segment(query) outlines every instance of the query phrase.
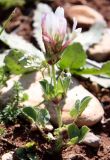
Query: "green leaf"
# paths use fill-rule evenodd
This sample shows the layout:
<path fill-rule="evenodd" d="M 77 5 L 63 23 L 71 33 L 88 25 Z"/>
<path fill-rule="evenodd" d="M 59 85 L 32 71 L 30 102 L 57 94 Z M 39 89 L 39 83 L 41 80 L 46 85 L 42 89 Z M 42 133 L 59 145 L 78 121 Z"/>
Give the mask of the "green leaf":
<path fill-rule="evenodd" d="M 74 119 L 78 119 L 77 118 L 79 114 L 80 108 L 80 100 L 76 100 L 75 105 L 70 111 L 71 118 L 72 116 Z"/>
<path fill-rule="evenodd" d="M 23 102 L 28 100 L 29 98 L 29 97 L 27 93 L 23 93 L 21 101 Z"/>
<path fill-rule="evenodd" d="M 71 139 L 77 137 L 79 137 L 80 131 L 76 124 L 72 124 L 68 125 L 68 129 L 67 127 L 68 131 L 68 137 Z"/>
<path fill-rule="evenodd" d="M 40 81 L 40 83 L 42 87 L 44 93 L 47 94 L 47 89 L 48 81 L 46 79 L 42 79 L 44 80 Z"/>
<path fill-rule="evenodd" d="M 0 126 L 0 136 L 6 135 L 5 134 L 6 130 L 4 130 L 6 129 Z"/>
<path fill-rule="evenodd" d="M 77 69 L 85 65 L 86 61 L 86 54 L 82 47 L 79 43 L 75 43 L 67 47 L 64 51 L 61 59 L 58 64 L 59 64 L 60 68 L 63 69 L 69 69 L 67 68 L 72 69 Z"/>
<path fill-rule="evenodd" d="M 41 109 L 37 108 L 35 109 L 32 107 L 25 107 L 24 109 L 23 107 L 23 112 L 29 119 L 34 120 L 32 121 L 38 125 L 46 126 L 44 125 L 47 124 L 49 122 L 50 118 L 50 117 L 49 113 L 47 109 Z"/>
<path fill-rule="evenodd" d="M 59 79 L 58 77 L 56 90 L 57 94 L 65 92 L 64 91 L 63 86 L 63 82 L 60 77 Z"/>
<path fill-rule="evenodd" d="M 63 81 L 63 89 L 65 93 L 66 94 L 70 84 L 70 77 L 65 77 Z"/>
<path fill-rule="evenodd" d="M 20 74 L 30 72 L 38 69 L 39 68 L 39 64 L 36 62 L 35 64 L 35 62 L 37 58 L 38 57 L 26 56 L 26 53 L 24 51 L 13 49 L 15 50 L 11 50 L 9 54 L 5 57 L 4 61 L 6 66 L 11 73 L 16 74 Z"/>
<path fill-rule="evenodd" d="M 42 87 L 44 94 L 45 98 L 49 99 L 53 97 L 52 96 L 54 93 L 54 89 L 52 85 L 53 84 L 50 84 L 46 79 L 42 79 L 44 80 L 40 81 L 40 83 Z"/>
<path fill-rule="evenodd" d="M 54 147 L 54 152 L 60 152 L 62 147 L 63 147 L 63 139 L 60 137 L 56 139 Z"/>
<path fill-rule="evenodd" d="M 104 63 L 100 69 L 94 68 L 89 68 L 85 67 L 87 68 L 75 69 L 71 69 L 71 73 L 74 74 L 79 75 L 86 74 L 99 75 L 104 74 L 110 76 L 110 61 L 106 61 L 108 62 Z"/>
<path fill-rule="evenodd" d="M 79 114 L 81 115 L 83 111 L 84 111 L 91 99 L 91 97 L 89 96 L 87 96 L 83 98 L 80 105 L 80 109 Z"/>
<path fill-rule="evenodd" d="M 36 111 L 33 107 L 24 107 L 26 108 L 22 108 L 24 109 L 22 110 L 25 115 L 34 122 L 38 121 L 37 120 L 37 116 Z"/>
<path fill-rule="evenodd" d="M 25 0 L 18 0 L 20 1 L 16 0 L 0 0 L 0 6 L 4 7 L 6 9 L 13 7 L 19 6 L 23 6 L 25 4 Z"/>
<path fill-rule="evenodd" d="M 46 126 L 44 125 L 48 123 L 50 119 L 50 115 L 47 109 L 43 108 L 45 109 L 40 109 L 39 116 L 40 117 L 38 117 L 40 122 L 42 126 Z"/>
<path fill-rule="evenodd" d="M 83 140 L 86 135 L 90 130 L 87 126 L 82 126 L 80 130 L 79 141 L 80 142 Z"/>
<path fill-rule="evenodd" d="M 26 143 L 25 147 L 30 148 L 31 148 L 37 144 L 33 141 Z"/>
<path fill-rule="evenodd" d="M 71 118 L 72 117 L 73 117 L 75 121 L 79 116 L 80 116 L 87 106 L 89 102 L 91 99 L 91 97 L 87 96 L 83 98 L 82 101 L 78 100 L 76 100 L 75 105 L 70 111 Z"/>
<path fill-rule="evenodd" d="M 69 145 L 73 145 L 78 143 L 78 137 L 79 136 L 75 137 L 69 140 L 67 144 Z"/>
<path fill-rule="evenodd" d="M 104 74 L 106 74 L 110 76 L 110 61 L 106 61 L 108 62 L 104 63 L 101 69 L 101 72 Z"/>
<path fill-rule="evenodd" d="M 0 89 L 5 86 L 6 86 L 6 81 L 7 81 L 9 77 L 9 73 L 6 72 L 6 68 L 4 67 L 0 67 Z"/>

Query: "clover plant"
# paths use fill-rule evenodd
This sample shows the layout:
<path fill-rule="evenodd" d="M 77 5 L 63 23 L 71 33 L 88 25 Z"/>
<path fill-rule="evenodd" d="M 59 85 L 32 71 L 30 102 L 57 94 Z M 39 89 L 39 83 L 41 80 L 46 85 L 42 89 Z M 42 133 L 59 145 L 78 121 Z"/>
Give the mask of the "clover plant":
<path fill-rule="evenodd" d="M 80 143 L 86 134 L 89 130 L 89 128 L 85 126 L 84 126 L 80 129 L 77 127 L 75 123 L 77 119 L 85 109 L 87 106 L 91 98 L 90 97 L 86 97 L 81 101 L 77 100 L 75 105 L 70 112 L 70 116 L 72 116 L 74 120 L 74 124 L 64 125 L 62 121 L 62 101 L 64 101 L 66 97 L 67 93 L 68 90 L 70 86 L 71 78 L 70 73 L 72 69 L 77 69 L 84 66 L 86 62 L 86 54 L 83 49 L 81 45 L 78 43 L 74 43 L 72 44 L 73 41 L 81 31 L 81 28 L 76 29 L 77 23 L 76 19 L 74 18 L 73 20 L 74 24 L 72 29 L 72 33 L 67 34 L 67 22 L 64 16 L 64 12 L 63 8 L 59 7 L 55 10 L 55 14 L 52 12 L 44 15 L 42 19 L 41 25 L 42 29 L 42 37 L 44 44 L 45 48 L 45 52 L 44 54 L 45 58 L 45 62 L 49 72 L 48 74 L 49 78 L 45 79 L 47 78 L 44 73 L 44 79 L 41 80 L 40 83 L 42 87 L 44 100 L 43 102 L 46 102 L 47 106 L 50 104 L 56 112 L 58 128 L 55 130 L 53 134 L 56 146 L 55 149 L 57 151 L 61 149 L 61 148 L 65 143 L 63 140 L 63 138 L 62 134 L 65 129 L 69 141 L 65 144 L 68 145 L 78 143 Z M 38 106 L 43 103 L 41 102 L 36 108 L 29 106 L 31 107 L 26 107 L 23 109 L 23 113 L 36 124 L 38 128 L 44 127 L 48 123 L 51 118 L 51 113 L 50 116 L 48 110 L 48 106 L 47 109 L 40 109 Z M 51 139 L 48 134 L 47 139 L 50 138 Z"/>

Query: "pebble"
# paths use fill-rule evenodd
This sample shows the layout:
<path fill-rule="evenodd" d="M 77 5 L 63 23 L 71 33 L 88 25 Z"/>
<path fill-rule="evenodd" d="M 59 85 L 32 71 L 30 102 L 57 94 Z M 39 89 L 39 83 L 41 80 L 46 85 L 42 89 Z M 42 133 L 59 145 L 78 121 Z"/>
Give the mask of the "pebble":
<path fill-rule="evenodd" d="M 94 148 L 95 148 L 99 147 L 100 143 L 100 138 L 91 132 L 88 132 L 82 142 L 83 143 Z"/>
<path fill-rule="evenodd" d="M 1 160 L 13 160 L 13 153 L 15 152 L 11 151 L 7 153 L 6 153 L 3 155 Z"/>
<path fill-rule="evenodd" d="M 102 106 L 98 99 L 92 94 L 81 85 L 77 85 L 79 86 L 76 86 L 70 90 L 68 91 L 67 96 L 66 102 L 63 108 L 62 117 L 64 123 L 68 123 L 72 122 L 72 118 L 70 117 L 69 113 L 71 109 L 74 105 L 77 99 L 79 99 L 81 101 L 84 97 L 89 96 L 92 98 L 89 103 L 87 107 L 83 112 L 77 121 L 77 124 L 80 126 L 86 125 L 88 126 L 92 126 L 99 122 L 102 118 L 104 114 L 104 111 Z"/>
<path fill-rule="evenodd" d="M 92 47 L 89 48 L 88 53 L 89 57 L 95 60 L 96 61 L 102 62 L 103 61 L 110 60 L 110 29 L 108 29 L 108 31 L 107 29 L 102 37 L 101 41 L 97 44 Z"/>
<path fill-rule="evenodd" d="M 78 23 L 79 24 L 87 26 L 89 26 L 93 25 L 96 21 L 104 21 L 104 19 L 102 15 L 98 12 L 92 8 L 88 6 L 84 5 L 78 5 L 70 6 L 72 5 L 67 5 L 63 8 L 65 9 L 65 13 L 66 17 L 70 19 L 71 20 L 73 20 L 73 16 L 74 17 L 77 19 Z"/>

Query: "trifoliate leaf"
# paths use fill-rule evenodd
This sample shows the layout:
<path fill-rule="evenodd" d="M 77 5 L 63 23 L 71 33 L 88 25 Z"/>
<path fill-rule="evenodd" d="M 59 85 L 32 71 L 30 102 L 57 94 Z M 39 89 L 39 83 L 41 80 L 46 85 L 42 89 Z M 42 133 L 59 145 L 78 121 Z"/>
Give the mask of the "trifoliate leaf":
<path fill-rule="evenodd" d="M 25 53 L 25 51 L 17 50 L 18 49 L 15 49 L 11 50 L 9 54 L 6 56 L 4 60 L 5 64 L 5 65 L 11 73 L 16 74 L 20 74 L 27 73 L 32 71 L 37 70 L 39 69 L 40 65 L 38 57 L 37 57 L 34 55 L 30 55 L 30 56 Z"/>
<path fill-rule="evenodd" d="M 89 102 L 91 99 L 91 97 L 87 96 L 85 97 L 80 101 L 81 100 L 76 100 L 75 106 L 70 110 L 70 114 L 72 118 L 73 117 L 75 121 L 78 117 L 79 117 L 86 108 L 87 107 Z"/>
<path fill-rule="evenodd" d="M 24 109 L 23 107 L 23 112 L 26 116 L 27 115 L 28 118 L 34 120 L 32 121 L 38 125 L 46 126 L 44 125 L 48 123 L 50 119 L 50 115 L 47 109 L 42 109 L 31 107 L 25 107 Z"/>

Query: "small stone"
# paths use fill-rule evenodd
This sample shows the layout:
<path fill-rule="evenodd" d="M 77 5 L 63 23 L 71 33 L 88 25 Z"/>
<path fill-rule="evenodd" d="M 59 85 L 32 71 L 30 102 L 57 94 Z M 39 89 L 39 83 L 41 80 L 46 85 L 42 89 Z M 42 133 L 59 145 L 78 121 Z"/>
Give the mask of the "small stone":
<path fill-rule="evenodd" d="M 13 160 L 13 153 L 15 152 L 11 151 L 7 153 L 6 153 L 2 156 L 2 160 Z"/>
<path fill-rule="evenodd" d="M 3 104 L 7 103 L 7 102 L 10 98 L 10 97 L 12 94 L 12 88 L 14 84 L 15 81 L 19 81 L 21 84 L 23 88 L 25 93 L 27 93 L 29 97 L 27 101 L 23 102 L 23 104 L 29 106 L 29 105 L 33 106 L 38 105 L 41 101 L 42 103 L 43 99 L 42 95 L 43 95 L 41 86 L 39 82 L 43 78 L 41 72 L 31 72 L 33 73 L 26 74 L 22 76 L 14 76 L 12 77 L 6 82 L 7 86 L 1 89 L 0 103 Z M 45 105 L 40 105 L 43 106 Z"/>
<path fill-rule="evenodd" d="M 65 13 L 66 17 L 73 21 L 73 17 L 77 17 L 76 18 L 78 22 L 78 24 L 85 25 L 85 26 L 89 26 L 93 25 L 96 21 L 104 21 L 104 19 L 102 15 L 98 12 L 92 8 L 85 5 L 78 5 L 70 6 L 72 5 L 67 5 L 63 8 L 65 9 Z"/>
<path fill-rule="evenodd" d="M 84 97 L 89 96 L 92 98 L 89 103 L 85 110 L 84 111 L 79 118 L 78 117 L 77 123 L 79 126 L 88 125 L 86 126 L 91 126 L 95 124 L 101 120 L 104 114 L 104 111 L 101 104 L 97 98 L 83 87 L 82 85 L 79 85 L 69 90 L 67 94 L 66 102 L 63 108 L 62 115 L 63 121 L 64 123 L 68 123 L 72 122 L 72 118 L 70 117 L 69 113 L 71 109 L 74 105 L 77 99 L 82 100 Z"/>
<path fill-rule="evenodd" d="M 47 124 L 45 127 L 45 131 L 49 131 L 48 132 L 53 130 L 54 129 L 52 125 L 51 124 Z"/>
<path fill-rule="evenodd" d="M 91 132 L 88 132 L 82 142 L 83 143 L 87 145 L 95 148 L 99 147 L 100 143 L 100 138 Z"/>
<path fill-rule="evenodd" d="M 89 48 L 88 53 L 88 54 L 90 58 L 100 62 L 108 60 L 110 60 L 110 29 L 108 29 L 108 31 L 107 29 L 102 37 L 102 40 L 97 44 L 92 47 Z"/>

